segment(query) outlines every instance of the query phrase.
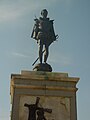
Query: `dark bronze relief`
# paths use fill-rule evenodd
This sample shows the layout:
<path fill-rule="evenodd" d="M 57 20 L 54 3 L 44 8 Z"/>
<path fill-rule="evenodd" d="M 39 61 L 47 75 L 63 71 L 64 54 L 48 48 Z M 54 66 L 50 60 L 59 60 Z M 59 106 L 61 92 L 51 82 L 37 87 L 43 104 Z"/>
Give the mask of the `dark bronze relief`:
<path fill-rule="evenodd" d="M 47 120 L 44 114 L 46 113 L 44 112 L 52 113 L 52 109 L 44 108 L 39 104 L 39 102 L 40 98 L 38 97 L 37 96 L 35 104 L 29 104 L 25 103 L 24 106 L 28 108 L 29 111 L 28 120 Z"/>

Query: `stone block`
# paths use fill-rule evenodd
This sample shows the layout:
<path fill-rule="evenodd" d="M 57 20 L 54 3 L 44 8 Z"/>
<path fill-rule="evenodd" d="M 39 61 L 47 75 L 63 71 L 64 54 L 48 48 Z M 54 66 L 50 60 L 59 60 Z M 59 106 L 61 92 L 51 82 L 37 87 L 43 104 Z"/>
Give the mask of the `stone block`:
<path fill-rule="evenodd" d="M 11 116 L 11 120 L 52 120 L 77 120 L 76 98 L 76 91 L 78 90 L 76 87 L 76 85 L 79 80 L 79 78 L 75 77 L 70 77 L 69 78 L 68 73 L 62 73 L 50 72 L 32 71 L 21 71 L 21 74 L 12 74 L 11 77 L 11 85 L 10 89 L 11 99 L 12 109 Z M 37 103 L 37 98 L 39 98 L 39 100 Z"/>

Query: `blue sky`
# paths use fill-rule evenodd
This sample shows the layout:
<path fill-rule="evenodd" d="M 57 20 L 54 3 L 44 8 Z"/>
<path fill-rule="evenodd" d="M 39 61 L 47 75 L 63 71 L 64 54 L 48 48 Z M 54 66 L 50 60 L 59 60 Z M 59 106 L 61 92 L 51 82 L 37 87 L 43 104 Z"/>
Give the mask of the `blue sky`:
<path fill-rule="evenodd" d="M 78 120 L 89 120 L 90 118 L 90 93 L 89 95 L 90 87 L 90 82 L 89 78 L 90 72 L 90 21 L 90 0 L 0 0 L 0 67 L 0 81 L 1 79 L 0 88 L 0 120 L 9 120 L 10 118 L 10 81 L 11 73 L 20 73 L 21 70 L 32 70 L 32 64 L 34 60 L 38 57 L 38 47 L 36 43 L 36 41 L 31 39 L 30 36 L 34 22 L 33 20 L 35 15 L 38 17 L 40 16 L 40 11 L 44 8 L 45 8 L 49 11 L 49 15 L 48 16 L 52 19 L 54 19 L 55 32 L 59 35 L 59 37 L 58 41 L 53 43 L 50 47 L 50 54 L 48 59 L 48 63 L 53 67 L 53 71 L 56 72 L 66 72 L 72 77 L 80 77 L 80 80 L 77 86 L 79 89 L 77 92 L 77 114 Z"/>

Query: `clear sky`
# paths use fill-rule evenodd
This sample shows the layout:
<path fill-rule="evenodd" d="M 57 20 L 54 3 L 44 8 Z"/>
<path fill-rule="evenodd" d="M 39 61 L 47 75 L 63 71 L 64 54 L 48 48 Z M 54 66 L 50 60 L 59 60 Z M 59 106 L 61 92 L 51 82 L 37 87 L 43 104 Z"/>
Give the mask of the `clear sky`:
<path fill-rule="evenodd" d="M 32 64 L 34 61 L 38 56 L 38 47 L 35 40 L 31 39 L 30 37 L 32 29 L 34 22 L 34 18 L 35 14 L 38 18 L 40 15 L 40 11 L 44 8 L 45 8 L 49 11 L 49 15 L 48 16 L 52 19 L 54 19 L 55 32 L 59 35 L 59 37 L 58 41 L 53 43 L 50 47 L 50 54 L 48 59 L 48 63 L 53 67 L 53 71 L 56 72 L 66 72 L 72 77 L 80 77 L 80 80 L 77 86 L 79 89 L 77 92 L 77 112 L 78 120 L 90 120 L 90 82 L 89 78 L 90 72 L 90 21 L 90 0 L 0 0 L 0 120 L 10 120 L 10 81 L 11 73 L 16 73 L 16 74 L 21 72 L 21 70 L 32 70 Z"/>

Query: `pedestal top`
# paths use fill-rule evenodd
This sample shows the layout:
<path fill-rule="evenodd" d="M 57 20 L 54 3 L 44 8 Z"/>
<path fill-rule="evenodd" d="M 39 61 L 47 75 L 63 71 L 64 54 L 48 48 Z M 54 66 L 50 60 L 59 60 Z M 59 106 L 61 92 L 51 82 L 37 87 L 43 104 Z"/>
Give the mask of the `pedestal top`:
<path fill-rule="evenodd" d="M 54 72 L 50 72 L 36 71 L 27 71 L 23 70 L 22 69 L 21 74 L 11 74 L 11 79 L 16 79 L 14 78 L 21 79 L 25 79 L 23 78 L 27 79 L 38 80 L 46 80 L 59 81 L 67 81 L 70 82 L 68 81 L 72 82 L 76 82 L 76 84 L 79 80 L 79 78 L 77 77 L 70 77 L 69 78 L 68 73 L 62 73 Z"/>
<path fill-rule="evenodd" d="M 43 90 L 47 91 L 46 90 L 52 91 L 53 89 L 55 92 L 58 91 L 69 91 L 74 92 L 74 91 L 76 92 L 77 90 L 76 85 L 79 80 L 79 78 L 77 77 L 70 77 L 69 78 L 68 73 L 64 73 L 50 72 L 33 71 L 32 71 L 21 71 L 21 74 L 12 74 L 11 77 L 11 93 L 13 97 L 14 88 L 15 89 L 27 89 L 40 90 L 44 91 Z"/>

